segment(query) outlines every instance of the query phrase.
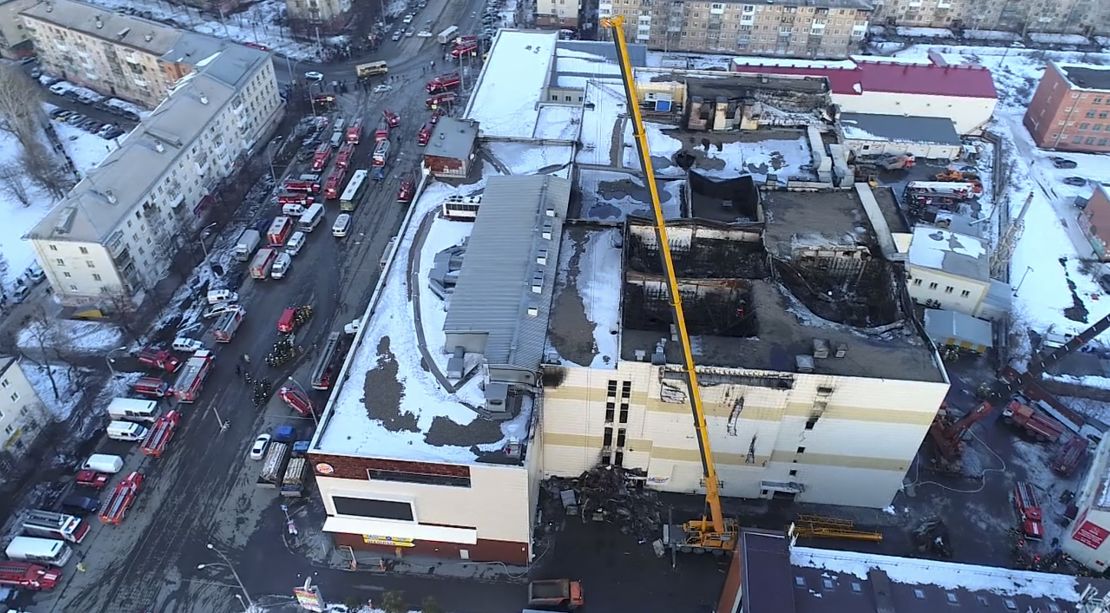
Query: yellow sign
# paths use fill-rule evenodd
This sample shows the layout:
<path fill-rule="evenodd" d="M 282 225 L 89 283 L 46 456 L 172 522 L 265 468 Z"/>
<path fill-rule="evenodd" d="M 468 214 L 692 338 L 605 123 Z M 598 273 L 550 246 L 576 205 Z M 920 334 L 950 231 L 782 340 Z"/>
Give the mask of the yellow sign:
<path fill-rule="evenodd" d="M 415 547 L 414 539 L 409 538 L 369 535 L 362 535 L 365 544 L 370 544 L 400 547 Z"/>

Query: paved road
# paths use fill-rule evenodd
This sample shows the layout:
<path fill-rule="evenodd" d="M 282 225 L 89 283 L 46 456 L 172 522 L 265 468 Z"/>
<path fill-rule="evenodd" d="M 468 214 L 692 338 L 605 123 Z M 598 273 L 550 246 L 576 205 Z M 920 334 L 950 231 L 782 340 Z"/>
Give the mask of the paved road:
<path fill-rule="evenodd" d="M 253 408 L 247 387 L 234 372 L 242 354 L 252 355 L 251 373 L 278 382 L 313 359 L 308 355 L 281 369 L 269 369 L 262 362 L 276 338 L 275 323 L 283 307 L 311 303 L 315 308 L 315 317 L 298 333 L 297 344 L 307 348 L 323 343 L 326 335 L 362 313 L 380 273 L 378 261 L 406 211 L 395 199 L 401 178 L 416 173 L 418 158 L 415 136 L 425 119 L 422 67 L 443 53 L 436 40 L 414 38 L 387 44 L 376 56 L 390 62 L 395 89 L 386 95 L 356 89 L 339 97 L 339 114 L 347 118 L 362 117 L 371 131 L 386 104 L 402 114 L 402 123 L 391 135 L 395 152 L 386 181 L 372 185 L 354 214 L 354 226 L 346 239 L 334 239 L 329 229 L 338 212 L 335 202 L 328 204 L 327 219 L 314 231 L 284 280 L 245 281 L 239 290 L 248 313 L 231 344 L 218 346 L 217 361 L 198 403 L 180 406 L 186 416 L 166 457 L 157 460 L 140 457 L 132 447 L 109 441 L 102 446 L 106 452 L 130 453 L 126 470 L 139 469 L 147 476 L 147 485 L 121 527 L 95 525 L 90 539 L 77 548 L 87 571 L 78 573 L 71 562 L 65 587 L 36 597 L 35 611 L 220 611 L 235 607 L 228 575 L 214 578 L 212 569 L 197 570 L 197 565 L 218 562 L 205 546 L 210 540 L 224 545 L 252 594 L 289 594 L 298 574 L 309 571 L 309 561 L 285 549 L 281 537 L 284 526 L 274 491 L 254 487 L 257 465 L 246 460 L 249 446 L 258 430 L 288 419 L 287 410 L 271 408 L 271 415 Z M 520 605 L 521 585 L 491 585 L 311 569 L 334 590 L 330 597 L 338 600 L 353 594 L 366 599 L 386 589 L 404 589 L 411 594 L 433 594 L 456 610 L 507 611 Z M 427 19 L 436 5 L 443 14 L 436 25 L 474 19 L 466 5 L 439 0 L 424 10 Z M 353 80 L 352 62 L 321 67 L 328 79 Z M 373 139 L 364 136 L 351 168 L 367 167 Z M 221 419 L 231 422 L 226 432 L 219 429 Z M 295 164 L 290 173 L 297 174 L 305 170 Z M 322 405 L 326 395 L 317 393 L 316 401 Z M 297 422 L 307 436 L 308 424 Z M 267 215 L 278 214 L 275 204 Z"/>

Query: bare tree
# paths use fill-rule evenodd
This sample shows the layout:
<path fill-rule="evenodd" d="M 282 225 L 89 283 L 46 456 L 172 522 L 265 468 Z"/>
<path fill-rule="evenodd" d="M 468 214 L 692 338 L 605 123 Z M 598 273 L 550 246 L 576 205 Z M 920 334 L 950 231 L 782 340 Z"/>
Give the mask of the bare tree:
<path fill-rule="evenodd" d="M 105 305 L 111 310 L 108 314 L 131 338 L 135 336 L 133 328 L 137 313 L 136 305 L 122 288 L 111 288 L 105 287 L 101 290 Z"/>
<path fill-rule="evenodd" d="M 53 153 L 40 142 L 36 140 L 24 146 L 21 156 L 22 165 L 28 177 L 38 186 L 49 193 L 55 200 L 64 197 L 74 184 L 73 179 L 64 164 L 60 163 L 59 157 Z"/>
<path fill-rule="evenodd" d="M 60 358 L 61 356 L 57 348 L 59 340 L 59 333 L 47 315 L 45 309 L 39 306 L 32 311 L 31 316 L 30 333 L 34 338 L 40 350 L 40 359 L 51 385 L 55 398 L 60 400 L 60 394 L 53 372 L 47 348 L 53 349 L 55 357 Z"/>
<path fill-rule="evenodd" d="M 21 69 L 18 64 L 1 64 L 0 69 L 0 129 L 14 135 L 25 148 L 32 143 L 36 143 L 45 120 L 38 89 L 34 83 Z"/>
<path fill-rule="evenodd" d="M 31 202 L 27 187 L 24 181 L 23 172 L 19 165 L 14 163 L 7 163 L 0 166 L 0 190 L 19 201 L 25 207 L 29 206 Z"/>

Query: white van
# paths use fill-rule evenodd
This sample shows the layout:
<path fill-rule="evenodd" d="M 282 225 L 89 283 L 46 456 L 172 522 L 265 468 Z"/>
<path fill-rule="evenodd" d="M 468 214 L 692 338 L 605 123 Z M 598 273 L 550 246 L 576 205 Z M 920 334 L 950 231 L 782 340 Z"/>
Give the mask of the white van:
<path fill-rule="evenodd" d="M 217 304 L 229 302 L 234 302 L 238 300 L 238 293 L 225 289 L 217 289 L 215 290 L 209 290 L 207 294 L 207 299 L 210 304 Z"/>
<path fill-rule="evenodd" d="M 101 473 L 111 474 L 115 474 L 122 470 L 123 465 L 123 461 L 121 457 L 113 455 L 99 454 L 92 454 L 85 462 L 80 469 L 85 470 L 90 470 Z"/>
<path fill-rule="evenodd" d="M 204 348 L 204 345 L 201 341 L 187 337 L 179 336 L 174 339 L 171 345 L 172 349 L 179 352 L 192 353 L 200 350 Z"/>
<path fill-rule="evenodd" d="M 347 235 L 351 220 L 350 214 L 346 213 L 341 213 L 336 219 L 332 228 L 332 233 L 334 237 L 341 238 L 345 237 Z"/>
<path fill-rule="evenodd" d="M 305 207 L 300 204 L 294 203 L 287 203 L 282 206 L 282 213 L 287 216 L 300 217 L 305 211 Z"/>
<path fill-rule="evenodd" d="M 112 421 L 107 428 L 107 433 L 108 437 L 115 440 L 128 441 L 139 441 L 145 439 L 148 432 L 147 428 L 137 423 L 125 421 Z"/>
<path fill-rule="evenodd" d="M 109 405 L 107 411 L 112 420 L 122 420 L 153 423 L 158 417 L 159 411 L 157 400 L 127 398 L 114 398 Z"/>
<path fill-rule="evenodd" d="M 298 230 L 305 233 L 309 233 L 313 231 L 324 217 L 325 210 L 323 203 L 314 203 L 307 208 L 298 221 Z"/>
<path fill-rule="evenodd" d="M 271 278 L 276 279 L 282 279 L 288 272 L 291 267 L 291 254 L 283 252 L 277 256 L 272 265 L 271 270 Z"/>
<path fill-rule="evenodd" d="M 285 251 L 291 256 L 297 255 L 303 247 L 306 241 L 306 234 L 302 231 L 297 231 L 292 234 L 285 247 Z"/>

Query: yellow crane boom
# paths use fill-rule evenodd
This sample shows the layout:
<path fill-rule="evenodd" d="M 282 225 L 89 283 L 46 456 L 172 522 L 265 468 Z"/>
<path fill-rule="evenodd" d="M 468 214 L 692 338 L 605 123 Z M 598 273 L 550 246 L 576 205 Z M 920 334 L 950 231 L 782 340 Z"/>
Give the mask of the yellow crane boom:
<path fill-rule="evenodd" d="M 611 29 L 622 75 L 629 112 L 633 122 L 633 132 L 645 181 L 650 194 L 657 238 L 665 271 L 673 317 L 677 328 L 684 359 L 684 368 L 705 479 L 706 495 L 709 516 L 688 522 L 683 526 L 687 533 L 687 546 L 713 550 L 730 550 L 734 547 L 738 528 L 735 521 L 726 521 L 721 507 L 718 478 L 715 469 L 694 361 L 685 321 L 683 308 L 661 203 L 652 165 L 649 146 L 636 91 L 633 72 L 623 28 L 623 16 L 601 19 L 601 25 Z"/>

